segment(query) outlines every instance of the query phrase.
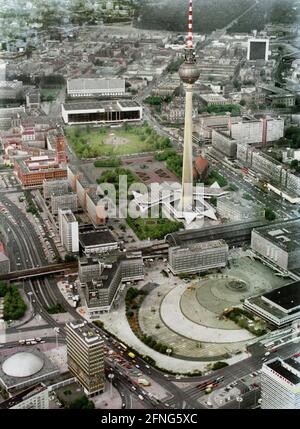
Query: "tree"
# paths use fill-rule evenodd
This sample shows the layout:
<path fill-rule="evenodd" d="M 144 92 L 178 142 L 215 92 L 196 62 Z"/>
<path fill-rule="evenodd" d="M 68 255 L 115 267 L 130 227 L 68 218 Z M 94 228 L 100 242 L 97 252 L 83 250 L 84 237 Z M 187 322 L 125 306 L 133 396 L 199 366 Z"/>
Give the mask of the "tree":
<path fill-rule="evenodd" d="M 276 215 L 273 210 L 269 208 L 265 208 L 265 219 L 269 221 L 274 221 L 276 219 Z"/>
<path fill-rule="evenodd" d="M 72 402 L 70 403 L 68 408 L 71 409 L 94 409 L 95 407 L 94 403 L 90 400 L 84 395 L 82 395 L 82 396 L 76 399 Z"/>

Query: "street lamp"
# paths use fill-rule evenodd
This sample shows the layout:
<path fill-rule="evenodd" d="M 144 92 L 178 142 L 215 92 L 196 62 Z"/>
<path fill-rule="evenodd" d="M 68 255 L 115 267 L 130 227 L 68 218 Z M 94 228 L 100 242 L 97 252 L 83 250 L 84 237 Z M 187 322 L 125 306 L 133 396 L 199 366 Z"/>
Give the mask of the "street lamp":
<path fill-rule="evenodd" d="M 33 292 L 29 291 L 30 292 L 27 292 L 28 297 L 29 295 L 30 303 L 30 311 L 32 312 L 33 311 L 32 304 L 32 298 Z"/>
<path fill-rule="evenodd" d="M 112 384 L 114 376 L 114 375 L 115 374 L 112 373 L 108 374 L 108 377 L 110 381 L 110 396 L 112 399 L 112 388 L 113 384 Z"/>
<path fill-rule="evenodd" d="M 167 353 L 169 357 L 170 355 L 171 354 L 173 350 L 171 348 L 167 348 L 169 349 L 166 349 L 166 353 Z"/>
<path fill-rule="evenodd" d="M 241 406 L 241 402 L 243 402 L 243 398 L 241 396 L 237 396 L 236 399 L 237 403 L 238 401 L 239 407 L 238 406 L 239 410 Z"/>
<path fill-rule="evenodd" d="M 56 338 L 56 348 L 58 348 L 58 340 L 59 328 L 58 327 L 54 327 L 54 330 Z"/>

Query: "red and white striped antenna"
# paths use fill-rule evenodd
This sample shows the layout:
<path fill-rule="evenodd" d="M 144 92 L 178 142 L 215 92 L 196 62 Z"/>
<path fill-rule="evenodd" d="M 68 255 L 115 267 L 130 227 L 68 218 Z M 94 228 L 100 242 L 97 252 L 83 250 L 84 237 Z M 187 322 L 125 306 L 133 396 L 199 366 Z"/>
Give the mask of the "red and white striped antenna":
<path fill-rule="evenodd" d="M 188 33 L 187 48 L 189 49 L 193 49 L 193 33 L 192 29 L 193 17 L 193 11 L 192 13 L 193 5 L 193 1 L 191 0 L 189 0 L 189 6 L 188 23 Z"/>

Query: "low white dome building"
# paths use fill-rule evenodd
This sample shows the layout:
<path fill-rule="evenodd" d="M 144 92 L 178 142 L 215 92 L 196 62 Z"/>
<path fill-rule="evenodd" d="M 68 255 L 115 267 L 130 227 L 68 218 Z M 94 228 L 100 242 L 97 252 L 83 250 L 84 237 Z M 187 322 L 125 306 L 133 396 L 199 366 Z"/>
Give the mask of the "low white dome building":
<path fill-rule="evenodd" d="M 5 360 L 2 366 L 2 369 L 5 374 L 12 377 L 28 377 L 33 375 L 39 372 L 44 366 L 44 362 L 43 358 L 32 353 L 24 352 L 16 353 Z"/>

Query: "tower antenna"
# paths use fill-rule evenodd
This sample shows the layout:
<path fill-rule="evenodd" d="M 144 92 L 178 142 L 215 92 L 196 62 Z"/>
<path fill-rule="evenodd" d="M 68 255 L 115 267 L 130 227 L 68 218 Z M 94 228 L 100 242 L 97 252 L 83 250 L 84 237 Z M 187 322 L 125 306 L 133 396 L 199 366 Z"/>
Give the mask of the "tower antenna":
<path fill-rule="evenodd" d="M 193 32 L 192 28 L 193 22 L 193 1 L 191 0 L 189 0 L 189 4 L 188 23 L 188 33 L 187 48 L 189 49 L 193 49 Z"/>

